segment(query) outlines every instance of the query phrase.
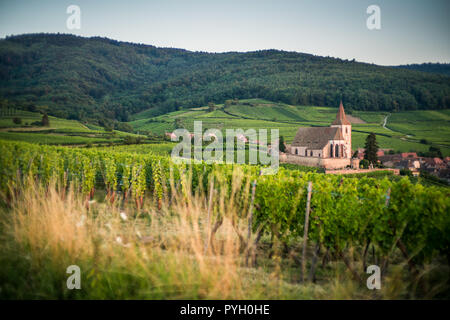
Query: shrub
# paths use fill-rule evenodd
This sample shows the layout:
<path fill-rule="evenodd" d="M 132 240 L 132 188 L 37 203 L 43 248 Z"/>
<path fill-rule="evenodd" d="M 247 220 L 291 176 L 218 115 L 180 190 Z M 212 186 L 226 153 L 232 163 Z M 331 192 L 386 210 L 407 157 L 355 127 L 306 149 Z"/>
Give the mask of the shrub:
<path fill-rule="evenodd" d="M 407 176 L 412 177 L 413 175 L 411 171 L 409 169 L 405 168 L 406 169 L 401 169 L 400 171 L 400 175 L 405 176 Z"/>
<path fill-rule="evenodd" d="M 368 169 L 369 165 L 369 161 L 366 159 L 364 159 L 360 161 L 360 167 L 364 169 Z"/>
<path fill-rule="evenodd" d="M 142 138 L 140 137 L 126 136 L 123 141 L 125 145 L 126 144 L 128 145 L 133 144 L 141 144 L 142 142 Z"/>
<path fill-rule="evenodd" d="M 50 124 L 48 116 L 46 113 L 44 113 L 42 119 L 41 123 L 43 127 L 44 126 L 50 126 Z"/>
<path fill-rule="evenodd" d="M 42 121 L 35 121 L 30 124 L 33 126 L 42 126 Z"/>
<path fill-rule="evenodd" d="M 14 117 L 13 119 L 13 123 L 18 125 L 22 123 L 22 119 L 17 117 Z"/>

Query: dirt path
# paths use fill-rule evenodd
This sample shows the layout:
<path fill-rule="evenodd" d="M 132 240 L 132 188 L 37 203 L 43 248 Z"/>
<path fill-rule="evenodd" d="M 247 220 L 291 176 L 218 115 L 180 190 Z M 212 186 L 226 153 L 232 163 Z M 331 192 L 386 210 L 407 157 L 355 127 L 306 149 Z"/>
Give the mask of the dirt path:
<path fill-rule="evenodd" d="M 384 129 L 392 131 L 392 130 L 386 127 L 387 122 L 388 118 L 391 114 L 389 113 L 384 119 L 383 125 L 382 125 Z"/>

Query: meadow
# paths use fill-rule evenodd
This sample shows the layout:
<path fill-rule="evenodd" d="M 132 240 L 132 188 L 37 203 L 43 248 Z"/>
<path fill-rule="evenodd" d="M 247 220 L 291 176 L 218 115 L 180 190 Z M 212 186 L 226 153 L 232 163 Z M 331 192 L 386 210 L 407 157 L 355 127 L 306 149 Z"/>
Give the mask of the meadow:
<path fill-rule="evenodd" d="M 337 108 L 309 106 L 297 106 L 280 103 L 275 103 L 260 99 L 250 99 L 246 100 L 239 100 L 236 104 L 226 106 L 222 104 L 216 105 L 216 109 L 212 111 L 205 107 L 177 111 L 158 116 L 151 116 L 145 111 L 134 115 L 134 120 L 129 123 L 136 130 L 162 134 L 173 131 L 179 125 L 193 132 L 193 121 L 202 121 L 204 129 L 215 128 L 222 130 L 240 128 L 244 130 L 251 129 L 271 129 L 279 129 L 280 135 L 284 136 L 286 142 L 290 144 L 300 126 L 329 126 L 336 116 Z M 380 148 L 391 149 L 398 152 L 420 151 L 427 152 L 431 144 L 439 147 L 444 155 L 450 155 L 450 114 L 448 110 L 424 110 L 392 113 L 367 111 L 346 111 L 359 120 L 363 120 L 352 124 L 352 149 L 362 148 L 368 134 L 372 132 L 376 133 Z M 388 116 L 386 127 L 383 127 L 384 119 Z"/>
<path fill-rule="evenodd" d="M 161 136 L 179 127 L 183 127 L 193 132 L 193 121 L 202 121 L 203 130 L 214 128 L 224 131 L 228 129 L 267 129 L 270 137 L 270 129 L 277 129 L 289 145 L 300 126 L 328 126 L 334 119 L 337 111 L 334 107 L 298 106 L 272 102 L 261 99 L 238 100 L 232 105 L 217 104 L 214 110 L 210 110 L 207 106 L 173 112 L 156 116 L 153 109 L 143 111 L 132 116 L 132 121 L 128 122 L 134 129 L 135 133 L 122 132 L 117 130 L 107 131 L 102 127 L 91 124 L 84 124 L 75 120 L 68 120 L 49 116 L 51 126 L 47 127 L 32 125 L 41 120 L 42 114 L 18 110 L 12 115 L 3 115 L 0 120 L 0 139 L 58 145 L 120 145 L 126 137 L 139 137 L 145 141 L 150 136 Z M 356 122 L 352 124 L 352 149 L 362 148 L 369 133 L 376 132 L 380 148 L 391 149 L 397 152 L 426 152 L 432 145 L 440 148 L 444 156 L 450 155 L 450 112 L 446 110 L 428 110 L 391 113 L 383 112 L 355 111 L 347 110 L 348 117 Z M 12 121 L 16 117 L 21 118 L 22 124 L 16 124 Z M 382 126 L 387 116 L 386 127 Z"/>
<path fill-rule="evenodd" d="M 2 114 L 0 120 L 0 138 L 6 140 L 55 145 L 75 145 L 98 144 L 109 144 L 121 142 L 125 137 L 130 136 L 135 137 L 140 135 L 123 132 L 117 130 L 107 131 L 102 127 L 97 126 L 90 124 L 83 124 L 79 121 L 63 119 L 51 116 L 49 116 L 49 126 L 42 126 L 37 124 L 42 121 L 42 114 L 37 112 L 31 112 L 20 110 L 14 110 L 9 114 Z M 15 123 L 14 118 L 20 119 L 22 123 Z"/>

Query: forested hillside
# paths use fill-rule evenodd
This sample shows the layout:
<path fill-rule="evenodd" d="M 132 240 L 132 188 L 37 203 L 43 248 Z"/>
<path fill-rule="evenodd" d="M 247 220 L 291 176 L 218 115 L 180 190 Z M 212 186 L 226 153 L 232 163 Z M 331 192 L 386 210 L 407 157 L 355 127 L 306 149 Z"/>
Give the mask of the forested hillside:
<path fill-rule="evenodd" d="M 17 107 L 31 111 L 47 106 L 50 114 L 58 117 L 81 120 L 97 120 L 101 124 L 105 118 L 127 121 L 131 114 L 150 109 L 149 114 L 160 114 L 184 108 L 203 106 L 210 102 L 222 103 L 227 99 L 263 98 L 268 100 L 300 105 L 337 106 L 341 97 L 348 110 L 384 110 L 393 111 L 423 109 L 442 109 L 450 107 L 450 77 L 442 75 L 390 67 L 386 67 L 300 53 L 271 50 L 243 53 L 205 53 L 120 42 L 104 38 L 84 38 L 71 35 L 41 34 L 32 34 L 10 37 L 0 40 L 0 95 L 2 107 Z"/>
<path fill-rule="evenodd" d="M 413 64 L 396 66 L 399 68 L 407 69 L 411 70 L 415 70 L 419 71 L 432 73 L 446 75 L 446 76 L 450 76 L 450 63 L 425 63 L 421 64 Z"/>

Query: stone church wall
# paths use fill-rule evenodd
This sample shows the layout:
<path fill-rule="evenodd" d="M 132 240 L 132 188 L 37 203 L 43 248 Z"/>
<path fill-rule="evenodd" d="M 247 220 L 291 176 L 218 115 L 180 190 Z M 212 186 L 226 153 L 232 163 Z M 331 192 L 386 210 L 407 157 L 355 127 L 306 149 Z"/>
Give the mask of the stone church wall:
<path fill-rule="evenodd" d="M 307 166 L 313 166 L 317 167 L 320 166 L 320 158 L 310 157 L 303 157 L 291 154 L 280 154 L 280 159 L 279 157 L 280 162 L 292 163 L 295 164 Z"/>
<path fill-rule="evenodd" d="M 337 169 L 344 168 L 350 165 L 351 165 L 351 159 L 345 158 L 328 158 L 324 159 L 321 159 L 321 163 L 320 166 L 325 168 L 328 169 Z"/>
<path fill-rule="evenodd" d="M 307 166 L 323 167 L 327 169 L 340 169 L 345 167 L 351 164 L 351 160 L 343 158 L 342 159 L 334 158 L 330 158 L 308 157 L 303 157 L 295 155 L 289 154 L 280 154 L 280 162 L 290 163 Z"/>

